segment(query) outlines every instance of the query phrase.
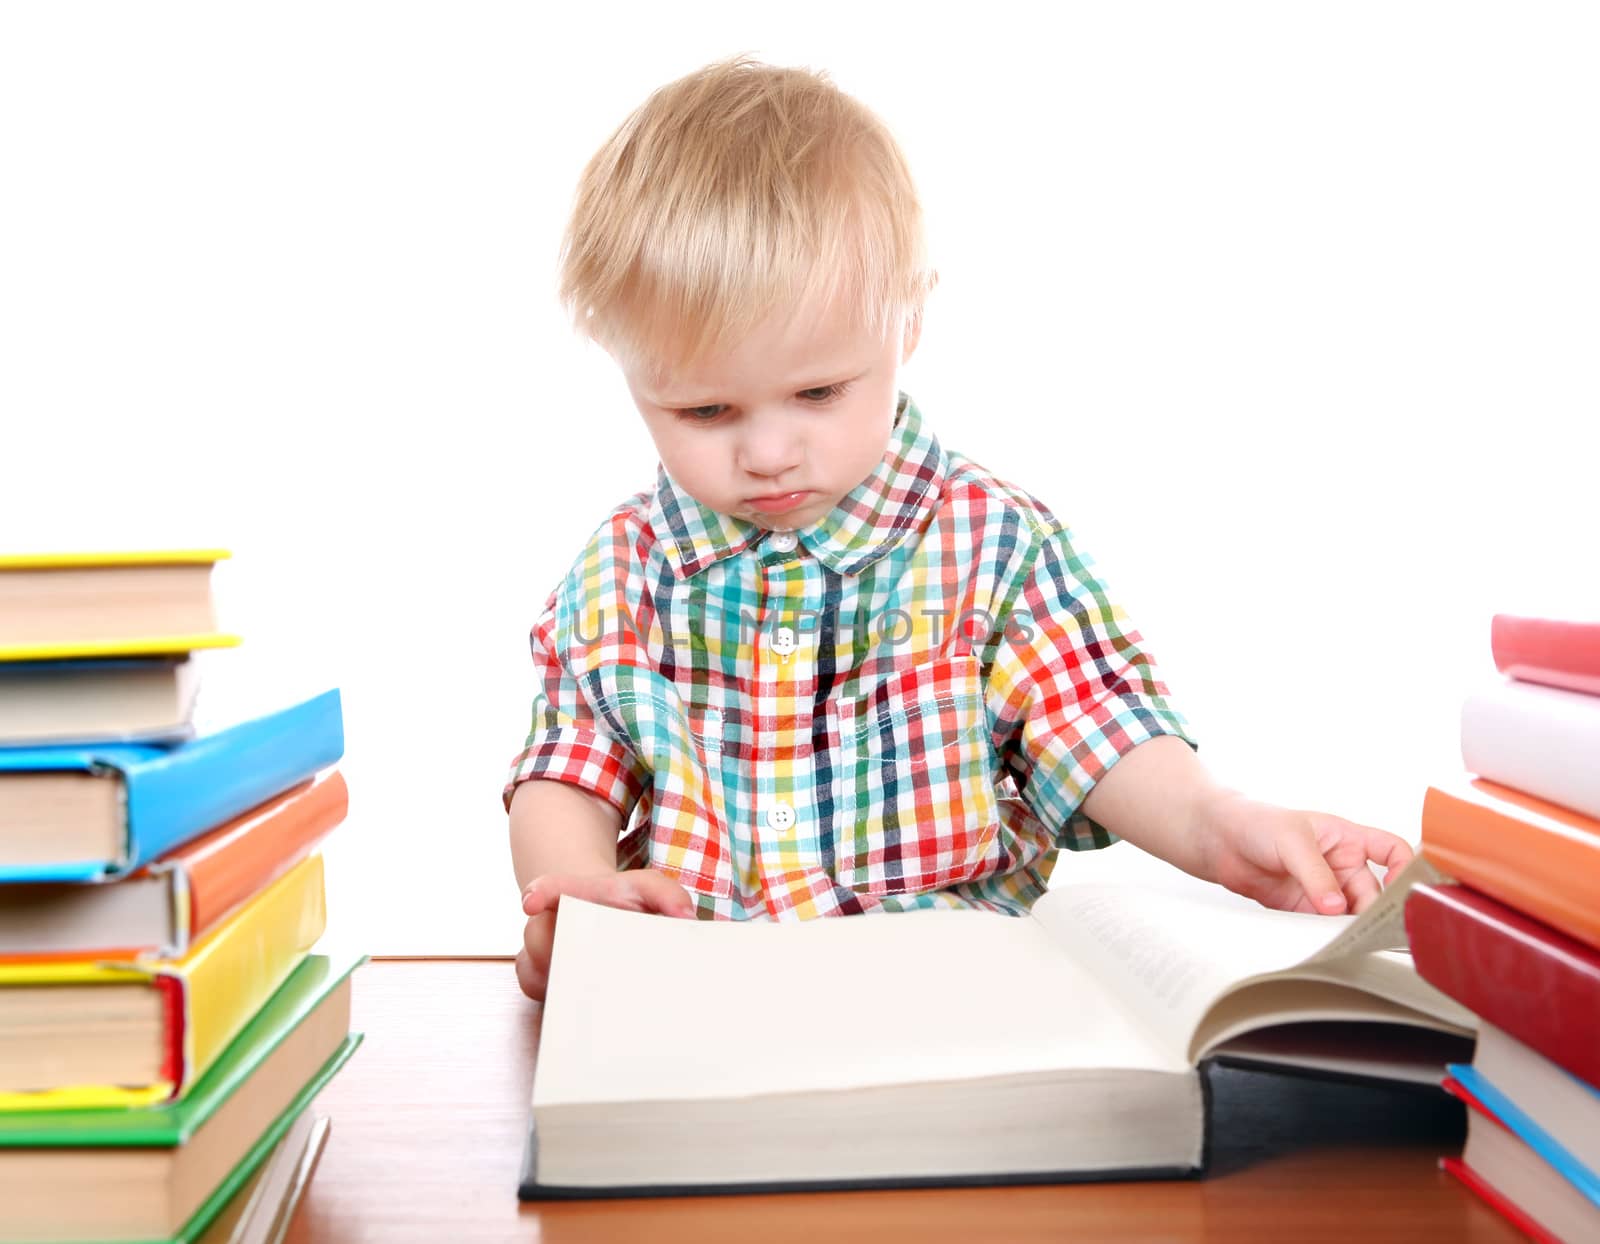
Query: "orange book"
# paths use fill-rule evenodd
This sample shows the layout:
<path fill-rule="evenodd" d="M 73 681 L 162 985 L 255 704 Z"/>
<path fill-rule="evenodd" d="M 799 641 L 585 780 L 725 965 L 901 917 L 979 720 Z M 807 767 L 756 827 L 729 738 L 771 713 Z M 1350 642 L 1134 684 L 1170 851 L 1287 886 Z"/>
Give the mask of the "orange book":
<path fill-rule="evenodd" d="M 1479 777 L 1443 788 L 1429 786 L 1425 796 L 1422 817 L 1422 853 L 1450 877 L 1595 948 L 1600 949 L 1600 821 Z"/>
<path fill-rule="evenodd" d="M 49 883 L 0 886 L 0 961 L 79 959 L 123 961 L 146 958 L 179 959 L 194 945 L 304 859 L 346 817 L 348 788 L 338 771 L 329 771 L 173 850 L 123 879 L 101 883 Z"/>

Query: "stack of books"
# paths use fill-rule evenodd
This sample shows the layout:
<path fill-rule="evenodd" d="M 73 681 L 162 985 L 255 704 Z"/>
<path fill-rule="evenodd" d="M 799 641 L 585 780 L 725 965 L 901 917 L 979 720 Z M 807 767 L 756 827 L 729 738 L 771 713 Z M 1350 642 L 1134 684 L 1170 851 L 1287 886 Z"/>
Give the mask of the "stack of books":
<path fill-rule="evenodd" d="M 1600 1240 L 1600 819 L 1600 623 L 1498 614 L 1491 625 L 1491 651 L 1502 678 L 1466 701 L 1462 717 L 1462 752 L 1468 775 L 1451 787 L 1429 787 L 1424 802 L 1421 851 L 1445 879 L 1413 888 L 1405 903 L 1406 926 L 1416 969 L 1427 980 L 1480 1016 L 1478 1044 L 1471 1065 L 1452 1065 L 1445 1087 L 1468 1104 L 1468 1138 L 1461 1158 L 1444 1158 L 1443 1166 L 1534 1239 Z"/>
<path fill-rule="evenodd" d="M 193 651 L 238 643 L 216 629 L 210 572 L 223 551 L 0 558 L 0 1241 L 235 1241 L 276 1239 L 310 1170 L 328 1125 L 305 1108 L 360 1043 L 350 1028 L 350 978 L 361 959 L 311 954 L 327 918 L 320 843 L 346 816 L 342 718 L 338 691 L 216 729 L 196 730 Z"/>

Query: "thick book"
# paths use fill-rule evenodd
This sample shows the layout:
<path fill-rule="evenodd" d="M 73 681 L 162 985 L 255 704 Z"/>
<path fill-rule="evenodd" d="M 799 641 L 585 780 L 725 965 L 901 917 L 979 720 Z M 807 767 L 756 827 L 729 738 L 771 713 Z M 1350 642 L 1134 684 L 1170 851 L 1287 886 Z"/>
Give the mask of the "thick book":
<path fill-rule="evenodd" d="M 239 637 L 217 631 L 211 583 L 213 565 L 229 556 L 225 550 L 199 549 L 126 552 L 0 555 L 0 662 L 188 653 L 195 650 L 237 645 Z"/>
<path fill-rule="evenodd" d="M 1594 948 L 1600 948 L 1600 821 L 1513 789 L 1479 778 L 1429 787 L 1425 793 L 1421 821 L 1421 851 L 1441 872 Z"/>
<path fill-rule="evenodd" d="M 336 688 L 289 708 L 229 726 L 172 748 L 134 745 L 0 749 L 0 882 L 94 881 L 124 875 L 171 849 L 278 795 L 340 760 L 344 747 L 340 695 Z"/>
<path fill-rule="evenodd" d="M 1600 696 L 1506 679 L 1474 691 L 1464 702 L 1461 715 L 1460 738 L 1463 764 L 1467 772 L 1594 818 L 1600 817 Z"/>
<path fill-rule="evenodd" d="M 535 1199 L 1017 1183 L 1189 1175 L 1203 1168 L 1206 1110 L 1198 1064 L 1209 1058 L 1438 1084 L 1445 1061 L 1468 1051 L 1474 1017 L 1415 976 L 1404 953 L 1401 901 L 1409 872 L 1361 917 L 1326 917 L 1265 910 L 1213 886 L 1189 895 L 1133 886 L 1072 885 L 1048 891 L 1023 918 L 978 911 L 930 910 L 791 923 L 705 922 L 622 911 L 567 898 L 560 905 L 540 1038 L 520 1196 Z"/>
<path fill-rule="evenodd" d="M 1460 885 L 1417 885 L 1408 897 L 1405 912 L 1407 932 L 1416 971 L 1425 979 L 1481 1017 L 1593 1086 L 1600 1083 L 1600 952 L 1488 897 Z"/>
<path fill-rule="evenodd" d="M 1440 1165 L 1479 1195 L 1486 1203 L 1535 1240 L 1559 1244 L 1600 1239 L 1600 1208 L 1518 1135 L 1471 1087 L 1451 1076 L 1444 1081 L 1444 1088 L 1467 1106 L 1467 1137 L 1461 1158 L 1444 1158 Z"/>
<path fill-rule="evenodd" d="M 309 956 L 184 1100 L 145 1110 L 109 1109 L 0 1116 L 0 1244 L 63 1244 L 89 1240 L 129 1244 L 186 1244 L 198 1238 L 359 1044 L 360 1036 L 349 1033 L 351 972 L 364 960 Z"/>
<path fill-rule="evenodd" d="M 345 819 L 348 803 L 347 785 L 338 771 L 329 771 L 317 780 L 303 784 L 163 856 L 134 873 L 113 883 L 38 883 L 0 886 L 0 960 L 83 958 L 114 960 L 184 957 L 192 947 L 307 856 Z"/>
<path fill-rule="evenodd" d="M 1468 1067 L 1451 1067 L 1444 1089 L 1467 1105 L 1467 1140 L 1458 1162 L 1556 1242 L 1600 1239 L 1600 1204 L 1547 1159 L 1522 1133 L 1526 1119 L 1509 1118 L 1500 1112 L 1507 1102 Z M 1450 1161 L 1441 1164 L 1451 1171 Z M 1473 1187 L 1472 1180 L 1461 1180 Z"/>
<path fill-rule="evenodd" d="M 312 1174 L 330 1129 L 330 1119 L 309 1109 L 302 1111 L 288 1131 L 200 1236 L 197 1244 L 280 1244 Z"/>
<path fill-rule="evenodd" d="M 67 745 L 112 742 L 177 743 L 194 736 L 193 715 L 199 688 L 197 665 L 192 659 L 157 658 L 153 659 L 0 662 L 0 746 Z"/>
<path fill-rule="evenodd" d="M 1511 678 L 1559 687 L 1600 696 L 1600 622 L 1498 614 L 1491 619 L 1491 648 L 1497 669 Z"/>
<path fill-rule="evenodd" d="M 1500 1120 L 1600 1208 L 1600 1091 L 1582 1082 L 1498 1028 L 1484 1022 L 1471 1065 L 1452 1065 L 1448 1072 L 1494 1112 Z"/>
<path fill-rule="evenodd" d="M 46 1111 L 108 1106 L 137 1107 L 184 1095 L 306 955 L 326 926 L 322 857 L 313 855 L 291 870 L 181 960 L 126 963 L 91 961 L 0 963 L 0 1111 Z"/>

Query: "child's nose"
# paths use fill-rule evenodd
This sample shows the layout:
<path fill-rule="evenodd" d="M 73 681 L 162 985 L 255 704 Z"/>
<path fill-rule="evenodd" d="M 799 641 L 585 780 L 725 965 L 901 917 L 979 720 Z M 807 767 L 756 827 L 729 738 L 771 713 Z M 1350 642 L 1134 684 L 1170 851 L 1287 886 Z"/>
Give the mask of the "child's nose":
<path fill-rule="evenodd" d="M 797 468 L 803 460 L 803 450 L 798 438 L 786 429 L 773 428 L 751 432 L 743 439 L 739 448 L 739 466 L 751 475 L 777 479 Z"/>

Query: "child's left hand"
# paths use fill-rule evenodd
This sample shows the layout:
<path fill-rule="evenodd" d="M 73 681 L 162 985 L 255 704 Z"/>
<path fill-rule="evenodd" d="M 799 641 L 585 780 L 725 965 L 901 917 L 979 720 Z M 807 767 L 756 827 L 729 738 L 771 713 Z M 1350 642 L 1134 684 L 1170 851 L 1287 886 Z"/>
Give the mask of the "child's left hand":
<path fill-rule="evenodd" d="M 1329 814 L 1289 809 L 1231 793 L 1210 805 L 1205 851 L 1210 877 L 1227 888 L 1270 907 L 1316 914 L 1360 913 L 1380 895 L 1380 884 L 1367 865 L 1370 859 L 1385 869 L 1384 885 L 1393 880 L 1413 856 L 1412 848 L 1397 835 Z"/>

